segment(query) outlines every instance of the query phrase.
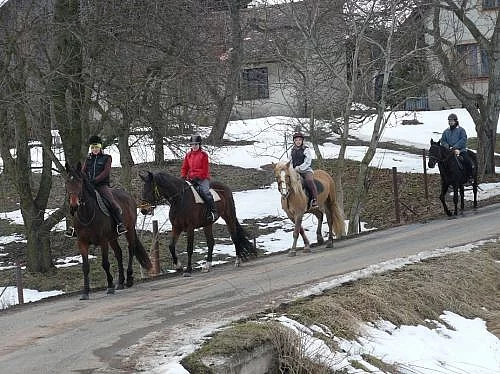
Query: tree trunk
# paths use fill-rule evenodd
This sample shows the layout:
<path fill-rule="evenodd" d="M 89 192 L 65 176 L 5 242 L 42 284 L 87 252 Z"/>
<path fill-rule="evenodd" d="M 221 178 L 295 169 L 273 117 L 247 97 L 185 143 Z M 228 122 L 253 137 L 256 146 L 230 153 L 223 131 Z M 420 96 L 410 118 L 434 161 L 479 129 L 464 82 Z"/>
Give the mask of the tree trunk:
<path fill-rule="evenodd" d="M 240 15 L 240 0 L 231 0 L 229 6 L 231 22 L 231 31 L 232 51 L 230 54 L 230 72 L 220 97 L 216 98 L 216 102 L 217 110 L 213 127 L 207 139 L 207 144 L 221 145 L 234 104 L 237 93 L 242 59 L 243 49 Z"/>

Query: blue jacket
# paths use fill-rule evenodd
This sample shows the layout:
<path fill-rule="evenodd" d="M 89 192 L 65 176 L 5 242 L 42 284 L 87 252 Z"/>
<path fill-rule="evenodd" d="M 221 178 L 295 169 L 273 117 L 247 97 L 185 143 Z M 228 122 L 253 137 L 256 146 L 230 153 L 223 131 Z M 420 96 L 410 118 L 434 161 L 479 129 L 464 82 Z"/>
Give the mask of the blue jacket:
<path fill-rule="evenodd" d="M 467 143 L 467 135 L 465 129 L 457 125 L 454 129 L 448 128 L 443 132 L 440 142 L 441 144 L 450 148 L 460 149 L 460 152 L 466 151 Z"/>

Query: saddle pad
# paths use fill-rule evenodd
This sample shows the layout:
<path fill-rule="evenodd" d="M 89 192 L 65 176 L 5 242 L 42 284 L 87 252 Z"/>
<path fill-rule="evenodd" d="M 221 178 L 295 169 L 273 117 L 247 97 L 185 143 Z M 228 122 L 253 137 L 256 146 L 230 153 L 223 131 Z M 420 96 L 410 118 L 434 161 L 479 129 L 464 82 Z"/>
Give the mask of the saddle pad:
<path fill-rule="evenodd" d="M 190 185 L 192 191 L 195 199 L 195 203 L 200 203 L 204 204 L 205 203 L 192 183 L 188 181 L 185 182 Z M 221 200 L 219 194 L 214 190 L 210 188 L 209 190 L 211 193 L 214 200 L 215 201 L 219 201 Z"/>
<path fill-rule="evenodd" d="M 106 201 L 98 191 L 99 190 L 95 190 L 96 198 L 100 209 L 103 213 L 104 214 L 109 217 L 111 213 L 110 212 L 108 208 L 107 204 L 111 204 L 110 203 Z M 120 206 L 120 214 L 124 213 L 123 212 Z"/>

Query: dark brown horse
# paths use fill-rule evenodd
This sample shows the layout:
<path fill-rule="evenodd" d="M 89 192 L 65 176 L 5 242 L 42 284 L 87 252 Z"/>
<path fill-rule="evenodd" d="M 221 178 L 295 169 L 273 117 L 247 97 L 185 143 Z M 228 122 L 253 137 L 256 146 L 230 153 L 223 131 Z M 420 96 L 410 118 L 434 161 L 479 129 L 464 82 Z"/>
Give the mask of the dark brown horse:
<path fill-rule="evenodd" d="M 212 260 L 213 249 L 215 242 L 213 234 L 212 222 L 207 220 L 206 205 L 195 201 L 195 197 L 190 185 L 182 179 L 163 172 L 154 173 L 148 172 L 140 175 L 144 182 L 142 197 L 142 204 L 141 213 L 146 214 L 152 214 L 155 206 L 164 200 L 170 206 L 169 217 L 172 227 L 171 237 L 169 247 L 174 265 L 178 271 L 183 271 L 182 266 L 176 255 L 176 243 L 182 232 L 187 232 L 187 247 L 188 261 L 187 266 L 184 270 L 184 276 L 190 276 L 192 272 L 192 260 L 194 237 L 194 229 L 202 227 L 206 238 L 208 248 L 207 261 L 203 270 L 210 271 Z M 216 203 L 216 207 L 219 214 L 225 221 L 236 251 L 236 257 L 235 266 L 239 266 L 241 260 L 245 260 L 249 257 L 258 255 L 256 249 L 248 239 L 244 230 L 237 219 L 232 192 L 227 185 L 217 182 L 211 182 L 210 187 L 217 193 L 220 198 Z"/>
<path fill-rule="evenodd" d="M 89 296 L 89 248 L 92 244 L 101 248 L 102 256 L 102 266 L 106 273 L 107 279 L 107 293 L 112 294 L 115 290 L 108 257 L 108 244 L 113 249 L 118 265 L 118 283 L 115 289 L 123 289 L 125 281 L 123 263 L 122 251 L 118 241 L 118 236 L 116 230 L 116 224 L 108 213 L 103 213 L 98 202 L 95 190 L 86 176 L 81 171 L 81 165 L 79 162 L 75 169 L 66 164 L 67 175 L 65 184 L 69 199 L 69 208 L 74 220 L 73 224 L 77 234 L 77 243 L 83 261 L 82 268 L 84 276 L 84 283 L 81 300 L 87 300 Z M 135 200 L 124 190 L 115 188 L 112 193 L 122 210 L 123 221 L 127 229 L 126 237 L 129 252 L 128 261 L 126 286 L 130 288 L 133 284 L 133 261 L 134 255 L 144 269 L 150 270 L 152 265 L 147 252 L 138 238 L 135 228 L 137 213 Z"/>
<path fill-rule="evenodd" d="M 440 142 L 435 142 L 431 138 L 428 154 L 429 159 L 428 164 L 429 168 L 433 168 L 437 162 L 441 178 L 441 187 L 440 198 L 444 211 L 448 216 L 452 216 L 452 212 L 448 208 L 446 202 L 446 194 L 450 186 L 453 188 L 453 196 L 454 208 L 453 215 L 457 215 L 458 205 L 458 193 L 460 193 L 460 206 L 462 213 L 464 209 L 464 186 L 467 181 L 467 177 L 465 169 L 461 162 L 452 150 L 440 144 Z M 467 150 L 470 159 L 474 166 L 472 187 L 474 200 L 473 207 L 477 208 L 477 192 L 478 188 L 477 173 L 477 158 L 474 152 Z"/>
<path fill-rule="evenodd" d="M 323 215 L 326 215 L 329 230 L 327 247 L 333 247 L 333 232 L 338 240 L 344 234 L 345 224 L 342 212 L 336 200 L 336 193 L 335 182 L 329 174 L 322 170 L 314 170 L 314 180 L 317 186 L 318 192 L 318 208 L 310 209 L 309 211 L 308 197 L 305 193 L 300 175 L 290 165 L 290 163 L 280 162 L 274 165 L 274 171 L 281 197 L 281 204 L 287 215 L 294 224 L 293 243 L 289 253 L 290 257 L 296 255 L 297 240 L 300 233 L 304 243 L 304 252 L 310 252 L 310 243 L 302 226 L 302 220 L 305 213 L 310 213 L 315 215 L 318 219 L 318 223 L 316 231 L 317 241 L 318 245 L 324 244 L 324 240 L 322 236 L 322 231 Z"/>

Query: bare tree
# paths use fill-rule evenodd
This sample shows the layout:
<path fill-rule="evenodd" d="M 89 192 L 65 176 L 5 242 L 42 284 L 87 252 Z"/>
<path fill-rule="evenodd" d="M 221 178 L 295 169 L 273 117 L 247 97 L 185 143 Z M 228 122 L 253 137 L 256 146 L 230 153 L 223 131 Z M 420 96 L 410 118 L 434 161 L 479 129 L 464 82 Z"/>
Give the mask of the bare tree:
<path fill-rule="evenodd" d="M 496 141 L 496 135 L 500 109 L 500 12 L 480 12 L 478 8 L 479 2 L 445 0 L 441 1 L 434 0 L 432 4 L 432 26 L 429 31 L 434 52 L 442 68 L 440 78 L 435 81 L 449 88 L 471 116 L 475 124 L 478 141 L 478 153 L 479 175 L 495 174 L 495 167 L 494 156 Z M 470 74 L 463 68 L 466 64 L 457 49 L 457 43 L 461 42 L 460 37 L 466 30 L 477 44 L 481 52 L 482 65 L 485 57 L 487 62 L 487 92 L 482 92 L 469 83 Z M 452 37 L 443 28 L 451 25 L 455 31 Z M 490 24 L 489 28 L 484 28 L 484 24 Z M 477 52 L 473 58 L 478 58 Z M 478 23 L 477 18 L 483 20 Z M 457 22 L 459 26 L 457 31 Z"/>

